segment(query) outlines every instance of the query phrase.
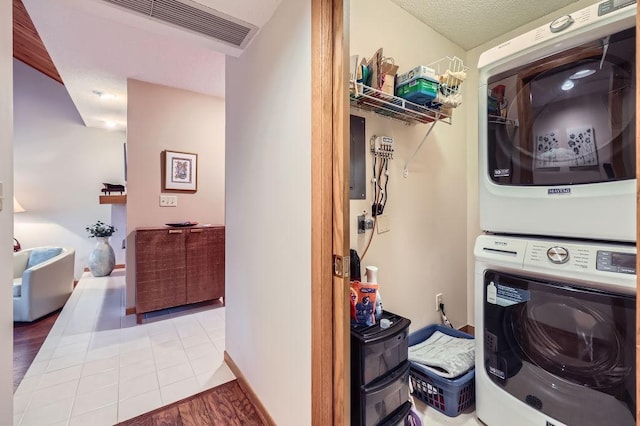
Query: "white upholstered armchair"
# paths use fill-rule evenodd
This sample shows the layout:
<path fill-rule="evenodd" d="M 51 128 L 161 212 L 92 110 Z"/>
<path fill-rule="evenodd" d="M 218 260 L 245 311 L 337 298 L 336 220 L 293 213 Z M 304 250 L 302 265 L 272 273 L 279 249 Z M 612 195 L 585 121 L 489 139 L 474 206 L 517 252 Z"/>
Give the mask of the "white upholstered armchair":
<path fill-rule="evenodd" d="M 71 248 L 50 247 L 28 249 L 14 253 L 13 295 L 14 321 L 33 321 L 64 306 L 73 290 L 75 250 Z"/>

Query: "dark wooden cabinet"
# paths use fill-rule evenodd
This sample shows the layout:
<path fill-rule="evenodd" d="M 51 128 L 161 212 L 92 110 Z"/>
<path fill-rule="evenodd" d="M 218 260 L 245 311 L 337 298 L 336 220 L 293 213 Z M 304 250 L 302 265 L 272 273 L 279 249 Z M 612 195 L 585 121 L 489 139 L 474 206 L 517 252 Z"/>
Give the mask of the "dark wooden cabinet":
<path fill-rule="evenodd" d="M 225 232 L 223 225 L 215 227 L 159 228 L 140 228 L 136 230 L 135 244 L 136 252 L 136 310 L 138 322 L 142 320 L 142 313 L 193 303 L 224 298 Z"/>

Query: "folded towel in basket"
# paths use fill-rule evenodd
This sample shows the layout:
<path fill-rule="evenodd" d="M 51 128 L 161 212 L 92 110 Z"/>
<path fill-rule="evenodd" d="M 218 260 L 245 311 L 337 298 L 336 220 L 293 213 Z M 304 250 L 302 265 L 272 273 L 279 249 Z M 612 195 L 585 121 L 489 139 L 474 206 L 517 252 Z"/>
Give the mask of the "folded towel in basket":
<path fill-rule="evenodd" d="M 427 340 L 408 348 L 408 360 L 422 365 L 427 369 L 442 377 L 451 378 L 458 377 L 474 367 L 475 343 L 473 339 L 461 338 L 450 336 L 439 331 L 435 331 Z"/>

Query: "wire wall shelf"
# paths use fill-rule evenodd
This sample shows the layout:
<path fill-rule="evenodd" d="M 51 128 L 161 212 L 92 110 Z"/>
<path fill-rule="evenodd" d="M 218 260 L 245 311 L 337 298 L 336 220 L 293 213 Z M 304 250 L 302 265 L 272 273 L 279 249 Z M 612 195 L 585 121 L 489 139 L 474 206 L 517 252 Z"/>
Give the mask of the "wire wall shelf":
<path fill-rule="evenodd" d="M 437 96 L 431 104 L 425 105 L 416 104 L 403 98 L 386 93 L 354 80 L 350 80 L 350 104 L 352 108 L 372 112 L 412 125 L 420 123 L 425 124 L 430 124 L 422 140 L 405 164 L 403 174 L 406 178 L 409 173 L 409 166 L 415 156 L 426 141 L 436 123 L 440 122 L 452 125 L 452 116 L 454 109 L 462 103 L 462 87 L 469 69 L 459 57 L 445 57 L 426 66 L 437 76 L 438 84 Z"/>
<path fill-rule="evenodd" d="M 394 96 L 357 82 L 351 80 L 350 85 L 350 106 L 365 111 L 371 111 L 390 118 L 398 120 L 410 125 L 421 123 L 429 123 L 437 121 L 443 122 L 447 124 L 451 124 L 451 114 L 444 111 L 413 103 L 402 98 Z"/>

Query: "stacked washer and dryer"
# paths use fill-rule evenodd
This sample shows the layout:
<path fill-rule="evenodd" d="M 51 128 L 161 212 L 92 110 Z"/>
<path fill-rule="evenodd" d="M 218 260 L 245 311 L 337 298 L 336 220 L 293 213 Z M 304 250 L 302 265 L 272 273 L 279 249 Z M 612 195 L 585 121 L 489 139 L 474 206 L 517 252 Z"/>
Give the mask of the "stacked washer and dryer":
<path fill-rule="evenodd" d="M 608 0 L 559 18 L 550 23 L 485 52 L 480 57 L 479 181 L 480 225 L 484 233 L 475 244 L 476 414 L 488 426 L 635 425 L 635 307 L 636 289 L 635 50 L 635 1 Z"/>

